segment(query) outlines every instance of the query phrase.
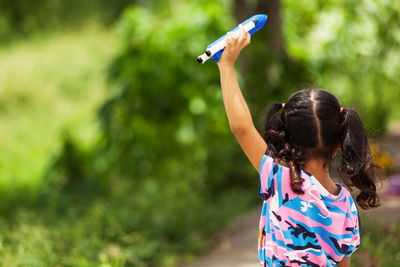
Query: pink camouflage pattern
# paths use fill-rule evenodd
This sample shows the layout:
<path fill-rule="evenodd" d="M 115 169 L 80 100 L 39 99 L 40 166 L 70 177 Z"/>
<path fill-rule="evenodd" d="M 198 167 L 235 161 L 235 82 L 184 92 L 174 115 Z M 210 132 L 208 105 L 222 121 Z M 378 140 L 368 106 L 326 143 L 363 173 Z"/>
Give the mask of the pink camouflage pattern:
<path fill-rule="evenodd" d="M 348 257 L 360 246 L 359 223 L 358 211 L 349 190 L 339 184 L 340 192 L 337 196 L 331 194 L 323 195 L 319 192 L 310 175 L 301 170 L 301 176 L 304 180 L 302 187 L 304 194 L 295 194 L 290 187 L 290 173 L 288 168 L 273 162 L 273 158 L 264 155 L 260 168 L 260 180 L 259 197 L 263 200 L 263 204 L 259 226 L 259 236 L 258 249 L 260 263 L 264 266 L 336 266 L 344 257 Z"/>

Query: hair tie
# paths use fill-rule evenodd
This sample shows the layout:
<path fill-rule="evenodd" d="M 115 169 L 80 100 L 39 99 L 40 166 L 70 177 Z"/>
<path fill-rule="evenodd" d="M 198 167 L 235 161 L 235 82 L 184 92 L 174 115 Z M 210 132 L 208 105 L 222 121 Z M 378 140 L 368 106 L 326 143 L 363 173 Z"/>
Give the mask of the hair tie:
<path fill-rule="evenodd" d="M 285 107 L 285 103 L 282 103 L 282 109 L 286 108 Z"/>
<path fill-rule="evenodd" d="M 343 113 L 343 107 L 340 108 L 340 113 Z"/>

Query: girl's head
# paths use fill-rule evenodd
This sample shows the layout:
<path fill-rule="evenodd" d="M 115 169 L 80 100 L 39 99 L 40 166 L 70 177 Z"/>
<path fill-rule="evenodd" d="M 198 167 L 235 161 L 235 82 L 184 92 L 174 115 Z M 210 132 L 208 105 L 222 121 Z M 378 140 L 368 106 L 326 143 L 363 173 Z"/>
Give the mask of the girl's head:
<path fill-rule="evenodd" d="M 275 103 L 268 108 L 265 126 L 264 137 L 268 145 L 268 153 L 287 163 L 290 169 L 292 191 L 302 193 L 301 186 L 304 180 L 300 175 L 300 171 L 310 159 L 318 159 L 327 167 L 336 154 L 339 147 L 342 151 L 342 160 L 340 169 L 341 179 L 351 188 L 358 187 L 361 191 L 357 198 L 358 204 L 364 209 L 379 206 L 379 198 L 376 192 L 377 165 L 373 163 L 363 125 L 356 111 L 352 109 L 342 108 L 340 102 L 333 94 L 321 89 L 304 89 L 293 94 L 285 104 Z"/>

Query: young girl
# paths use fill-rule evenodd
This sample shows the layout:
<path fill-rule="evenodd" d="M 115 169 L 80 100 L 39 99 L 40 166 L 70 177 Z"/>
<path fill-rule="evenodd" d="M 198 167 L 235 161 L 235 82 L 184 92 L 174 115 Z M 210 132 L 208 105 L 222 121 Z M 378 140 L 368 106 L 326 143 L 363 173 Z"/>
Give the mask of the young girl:
<path fill-rule="evenodd" d="M 250 35 L 242 28 L 239 38 L 229 34 L 226 47 L 218 63 L 220 74 L 223 99 L 230 127 L 253 166 L 259 171 L 260 177 L 259 195 L 263 202 L 260 222 L 258 251 L 260 261 L 263 266 L 350 266 L 350 255 L 360 246 L 359 220 L 357 208 L 349 191 L 341 185 L 333 182 L 329 174 L 329 165 L 339 149 L 342 153 L 340 175 L 344 183 L 350 188 L 357 187 L 359 191 L 356 201 L 361 208 L 366 209 L 380 206 L 375 184 L 378 166 L 373 163 L 363 125 L 355 110 L 341 107 L 339 100 L 329 92 L 319 89 L 306 89 L 296 92 L 284 103 L 274 103 L 268 109 L 266 118 L 264 138 L 258 133 L 253 124 L 251 115 L 239 87 L 233 67 L 236 59 L 241 50 L 250 43 Z"/>

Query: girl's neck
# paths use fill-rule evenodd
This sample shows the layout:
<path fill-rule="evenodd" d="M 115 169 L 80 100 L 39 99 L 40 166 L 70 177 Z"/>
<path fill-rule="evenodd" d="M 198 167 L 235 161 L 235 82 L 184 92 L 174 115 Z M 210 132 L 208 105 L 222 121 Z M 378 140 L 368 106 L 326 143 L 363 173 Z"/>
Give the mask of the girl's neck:
<path fill-rule="evenodd" d="M 310 159 L 306 164 L 304 167 L 304 171 L 305 171 L 313 175 L 321 184 L 328 192 L 334 195 L 338 195 L 340 191 L 340 190 L 332 180 L 329 173 L 329 168 L 328 166 L 324 167 L 324 163 L 322 160 L 318 159 Z"/>

